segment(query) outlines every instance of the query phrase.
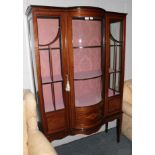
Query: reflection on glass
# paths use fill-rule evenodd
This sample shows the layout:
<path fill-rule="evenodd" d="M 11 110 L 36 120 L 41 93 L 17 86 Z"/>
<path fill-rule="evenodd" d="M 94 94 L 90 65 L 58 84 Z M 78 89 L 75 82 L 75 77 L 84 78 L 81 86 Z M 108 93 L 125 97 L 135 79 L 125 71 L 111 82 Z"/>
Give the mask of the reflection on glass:
<path fill-rule="evenodd" d="M 114 89 L 114 84 L 113 86 L 114 82 L 114 74 L 110 74 L 110 89 Z"/>
<path fill-rule="evenodd" d="M 110 70 L 113 71 L 114 71 L 114 66 L 115 62 L 114 55 L 114 47 L 110 47 Z"/>
<path fill-rule="evenodd" d="M 119 71 L 120 71 L 121 67 L 121 49 L 122 51 L 121 46 L 117 46 L 117 52 L 116 65 L 116 70 Z"/>
<path fill-rule="evenodd" d="M 120 73 L 116 73 L 116 78 L 115 85 L 115 89 L 116 91 L 120 91 L 119 84 L 120 86 Z"/>
<path fill-rule="evenodd" d="M 122 41 L 122 22 L 112 22 L 110 25 L 110 32 L 114 39 L 118 41 Z"/>

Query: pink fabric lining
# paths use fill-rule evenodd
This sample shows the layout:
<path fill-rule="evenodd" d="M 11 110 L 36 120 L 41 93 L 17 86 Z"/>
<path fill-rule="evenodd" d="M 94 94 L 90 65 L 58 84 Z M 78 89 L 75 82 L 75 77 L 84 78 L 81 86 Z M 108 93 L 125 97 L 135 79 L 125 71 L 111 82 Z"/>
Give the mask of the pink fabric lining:
<path fill-rule="evenodd" d="M 74 82 L 75 96 L 75 105 L 78 106 L 87 106 L 95 104 L 102 100 L 101 94 L 102 90 L 102 85 L 101 78 L 95 78 L 97 79 L 84 80 L 76 81 Z"/>
<path fill-rule="evenodd" d="M 45 112 L 54 111 L 54 107 L 52 98 L 51 85 L 49 84 L 45 85 L 43 85 L 43 94 L 44 98 Z M 64 107 L 63 97 L 62 92 L 62 87 L 61 83 L 56 83 L 54 84 L 55 98 L 56 110 L 63 109 Z"/>
<path fill-rule="evenodd" d="M 92 72 L 102 72 L 100 71 L 101 69 L 101 49 L 99 48 L 88 48 L 86 49 L 74 49 L 74 72 L 75 74 L 80 73 L 87 72 L 85 73 Z"/>
<path fill-rule="evenodd" d="M 52 81 L 50 77 L 49 57 L 48 52 L 44 50 L 40 50 L 40 57 L 41 67 L 41 71 L 42 81 L 44 82 L 48 82 Z M 60 51 L 59 50 L 55 50 L 51 52 L 52 57 L 53 75 L 53 81 L 57 81 L 62 80 L 61 71 L 60 55 Z"/>
<path fill-rule="evenodd" d="M 52 82 L 51 78 L 49 77 L 42 77 L 42 83 L 47 83 Z M 54 75 L 53 78 L 54 80 L 52 81 L 60 81 L 58 82 L 62 81 L 62 76 L 60 75 Z"/>
<path fill-rule="evenodd" d="M 50 19 L 46 18 L 48 19 L 43 18 L 39 18 L 37 19 L 38 25 L 38 30 L 39 44 L 46 44 L 52 41 L 54 41 L 52 40 L 56 37 L 58 30 L 58 26 L 59 22 L 58 24 L 59 20 L 57 19 L 52 19 L 48 18 Z M 59 39 L 54 43 L 53 42 L 52 47 L 59 47 Z"/>
<path fill-rule="evenodd" d="M 100 102 L 102 99 L 100 95 L 96 96 L 98 95 L 95 96 L 91 94 L 88 95 L 90 96 L 84 96 L 83 98 L 79 98 L 75 100 L 76 106 L 77 107 L 81 107 L 94 105 Z"/>
<path fill-rule="evenodd" d="M 101 21 L 94 21 L 88 20 L 90 21 L 82 20 L 72 20 L 73 36 L 73 46 L 94 46 L 101 45 Z"/>

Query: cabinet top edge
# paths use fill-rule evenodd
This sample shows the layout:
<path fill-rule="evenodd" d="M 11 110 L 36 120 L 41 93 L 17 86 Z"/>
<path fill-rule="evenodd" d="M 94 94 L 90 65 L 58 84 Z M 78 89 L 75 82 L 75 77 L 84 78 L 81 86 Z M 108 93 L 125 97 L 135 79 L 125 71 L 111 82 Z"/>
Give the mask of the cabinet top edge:
<path fill-rule="evenodd" d="M 103 8 L 91 6 L 77 6 L 67 7 L 63 7 L 49 6 L 45 6 L 35 5 L 31 5 L 29 6 L 28 6 L 26 11 L 25 14 L 28 15 L 29 15 L 33 8 L 37 9 L 41 8 L 39 9 L 62 9 L 63 11 L 67 11 L 65 10 L 70 11 L 74 11 L 74 9 L 78 10 L 83 9 L 92 9 L 96 10 L 101 11 L 104 13 L 104 12 L 108 13 L 112 13 L 121 14 L 127 15 L 127 13 L 113 12 L 104 10 Z"/>

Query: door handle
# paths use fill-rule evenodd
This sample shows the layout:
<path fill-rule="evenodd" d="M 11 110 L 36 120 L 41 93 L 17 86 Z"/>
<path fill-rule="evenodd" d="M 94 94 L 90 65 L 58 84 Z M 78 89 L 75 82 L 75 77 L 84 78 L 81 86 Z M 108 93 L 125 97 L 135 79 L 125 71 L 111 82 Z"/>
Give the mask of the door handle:
<path fill-rule="evenodd" d="M 66 76 L 67 81 L 65 90 L 68 92 L 70 92 L 70 85 L 68 75 L 67 73 Z"/>

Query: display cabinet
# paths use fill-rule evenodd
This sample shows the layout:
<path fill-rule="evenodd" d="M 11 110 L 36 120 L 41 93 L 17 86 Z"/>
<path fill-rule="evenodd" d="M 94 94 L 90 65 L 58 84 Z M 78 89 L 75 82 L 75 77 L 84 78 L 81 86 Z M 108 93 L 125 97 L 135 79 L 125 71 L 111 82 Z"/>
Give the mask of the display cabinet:
<path fill-rule="evenodd" d="M 29 6 L 26 13 L 28 21 L 29 35 L 31 58 L 35 92 L 38 105 L 40 120 L 39 118 L 41 128 L 43 132 L 49 140 L 52 140 L 62 138 L 68 135 L 72 135 L 81 133 L 86 134 L 90 134 L 97 131 L 103 124 L 106 124 L 106 132 L 108 128 L 108 122 L 115 120 L 117 120 L 117 139 L 119 142 L 122 118 L 122 98 L 124 78 L 125 39 L 125 27 L 126 14 L 105 11 L 104 9 L 93 7 L 74 7 L 64 8 L 40 6 Z"/>

